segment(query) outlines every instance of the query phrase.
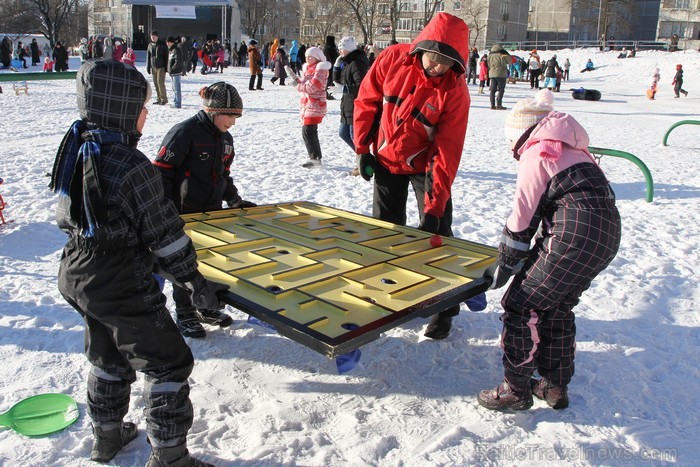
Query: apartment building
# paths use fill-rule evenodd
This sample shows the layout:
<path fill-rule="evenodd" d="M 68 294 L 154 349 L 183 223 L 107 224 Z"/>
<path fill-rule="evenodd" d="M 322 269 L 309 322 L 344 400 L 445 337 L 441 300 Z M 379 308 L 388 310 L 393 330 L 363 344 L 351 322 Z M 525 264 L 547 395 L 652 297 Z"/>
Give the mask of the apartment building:
<path fill-rule="evenodd" d="M 300 38 L 302 42 L 310 44 L 323 43 L 329 34 L 339 38 L 346 35 L 354 35 L 360 43 L 372 43 L 380 48 L 386 47 L 391 39 L 400 42 L 411 42 L 420 32 L 428 19 L 438 12 L 446 12 L 463 19 L 470 26 L 470 45 L 482 49 L 488 44 L 496 42 L 515 42 L 526 38 L 528 15 L 528 0 L 443 0 L 436 3 L 416 0 L 389 2 L 379 0 L 363 4 L 367 13 L 363 27 L 359 23 L 346 2 L 342 0 L 300 0 Z"/>
<path fill-rule="evenodd" d="M 670 41 L 677 40 L 679 49 L 685 49 L 700 50 L 700 0 L 662 0 L 658 24 L 658 30 L 657 34 L 658 40 Z M 675 34 L 678 38 L 673 38 Z"/>

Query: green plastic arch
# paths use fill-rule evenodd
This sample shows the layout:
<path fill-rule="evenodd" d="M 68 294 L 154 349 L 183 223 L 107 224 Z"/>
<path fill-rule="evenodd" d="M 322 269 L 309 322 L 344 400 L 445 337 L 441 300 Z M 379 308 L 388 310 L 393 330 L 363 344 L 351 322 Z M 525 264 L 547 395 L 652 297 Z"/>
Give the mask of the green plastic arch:
<path fill-rule="evenodd" d="M 696 120 L 684 120 L 673 124 L 667 131 L 664 136 L 663 141 L 663 145 L 667 147 L 667 141 L 668 137 L 672 130 L 681 125 L 688 124 L 696 125 L 700 125 L 700 121 Z"/>
<path fill-rule="evenodd" d="M 605 155 L 609 156 L 618 157 L 629 160 L 639 167 L 645 177 L 646 185 L 646 202 L 652 202 L 654 190 L 652 176 L 647 166 L 637 157 L 632 154 L 622 151 L 617 150 L 593 147 L 588 147 L 589 152 L 593 154 Z"/>

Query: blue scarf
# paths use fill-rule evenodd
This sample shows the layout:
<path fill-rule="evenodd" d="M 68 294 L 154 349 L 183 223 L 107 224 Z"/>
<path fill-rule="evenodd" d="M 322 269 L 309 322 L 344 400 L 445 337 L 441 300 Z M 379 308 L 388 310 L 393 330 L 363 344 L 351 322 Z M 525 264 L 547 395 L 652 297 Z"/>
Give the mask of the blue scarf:
<path fill-rule="evenodd" d="M 100 185 L 97 160 L 101 154 L 102 145 L 118 143 L 128 144 L 128 136 L 118 132 L 103 130 L 88 130 L 85 121 L 77 120 L 71 127 L 64 137 L 56 156 L 50 185 L 50 189 L 62 197 L 67 197 L 71 198 L 70 213 L 71 217 L 80 227 L 86 237 L 93 237 L 101 222 L 107 221 L 107 208 Z"/>

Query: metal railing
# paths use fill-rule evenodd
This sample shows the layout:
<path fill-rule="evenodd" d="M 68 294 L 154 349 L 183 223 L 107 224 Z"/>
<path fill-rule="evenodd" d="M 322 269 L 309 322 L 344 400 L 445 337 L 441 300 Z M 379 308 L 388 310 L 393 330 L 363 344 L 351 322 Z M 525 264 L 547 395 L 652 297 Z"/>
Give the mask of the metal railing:
<path fill-rule="evenodd" d="M 603 44 L 599 41 L 593 40 L 574 40 L 570 41 L 562 40 L 557 41 L 529 41 L 491 42 L 486 45 L 486 49 L 490 49 L 493 44 L 499 43 L 507 50 L 530 50 L 534 49 L 547 51 L 548 50 L 573 49 L 590 48 L 600 48 Z M 616 51 L 625 48 L 628 50 L 657 50 L 670 51 L 670 41 L 633 41 L 617 40 L 615 41 L 607 41 L 605 47 L 609 48 L 613 47 Z"/>

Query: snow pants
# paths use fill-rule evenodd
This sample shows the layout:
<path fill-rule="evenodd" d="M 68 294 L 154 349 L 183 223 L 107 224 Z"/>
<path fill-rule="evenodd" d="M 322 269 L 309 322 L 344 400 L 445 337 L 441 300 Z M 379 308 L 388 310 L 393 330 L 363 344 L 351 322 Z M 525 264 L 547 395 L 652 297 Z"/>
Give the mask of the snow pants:
<path fill-rule="evenodd" d="M 88 379 L 87 396 L 88 413 L 94 425 L 107 429 L 119 425 L 129 408 L 130 388 L 136 378 L 135 370 L 145 374 L 144 397 L 147 431 L 151 444 L 156 447 L 169 447 L 183 443 L 193 421 L 193 411 L 189 396 L 188 378 L 193 368 L 193 356 L 173 321 L 165 305 L 166 301 L 153 277 L 150 252 L 116 245 L 79 245 L 72 239 L 64 248 L 58 279 L 59 290 L 69 304 L 81 314 L 85 323 L 85 353 L 92 366 Z"/>
<path fill-rule="evenodd" d="M 574 373 L 574 362 L 576 327 L 573 310 L 583 292 L 589 288 L 592 281 L 614 258 L 619 247 L 621 231 L 619 213 L 614 209 L 591 212 L 577 211 L 577 215 L 568 214 L 569 218 L 576 219 L 573 226 L 559 221 L 564 227 L 549 236 L 539 238 L 530 252 L 520 273 L 516 275 L 501 302 L 505 312 L 501 319 L 503 323 L 502 341 L 504 370 L 507 378 L 530 377 L 537 370 L 540 376 L 559 386 L 569 384 Z M 580 238 L 587 239 L 582 245 Z"/>
<path fill-rule="evenodd" d="M 318 124 L 304 124 L 302 127 L 302 135 L 310 160 L 316 160 L 320 161 L 322 158 L 322 153 L 320 144 L 318 136 Z"/>
<path fill-rule="evenodd" d="M 424 220 L 425 192 L 431 189 L 432 180 L 424 173 L 401 175 L 393 174 L 380 164 L 377 164 L 374 179 L 373 206 L 373 217 L 381 220 L 390 222 L 398 225 L 405 226 L 407 221 L 406 211 L 408 196 L 408 188 L 410 183 L 415 194 L 420 220 Z M 446 203 L 444 215 L 440 218 L 439 234 L 451 238 L 453 234 L 451 227 L 452 221 L 452 202 L 451 197 Z M 440 312 L 440 316 L 455 316 L 459 314 L 459 306 L 454 306 Z"/>

